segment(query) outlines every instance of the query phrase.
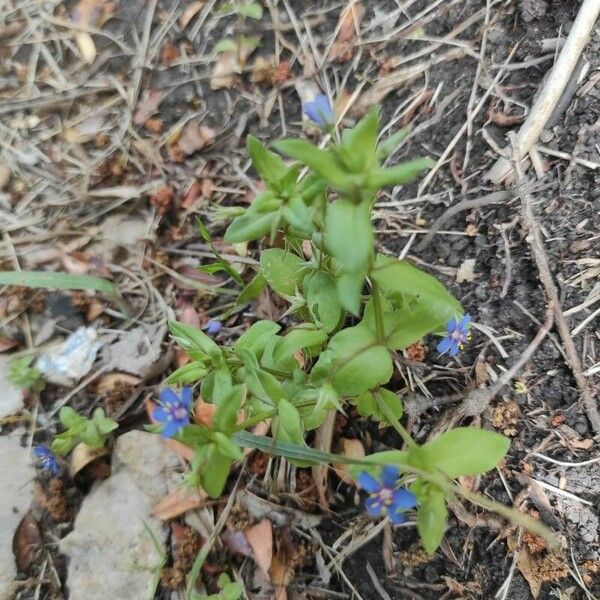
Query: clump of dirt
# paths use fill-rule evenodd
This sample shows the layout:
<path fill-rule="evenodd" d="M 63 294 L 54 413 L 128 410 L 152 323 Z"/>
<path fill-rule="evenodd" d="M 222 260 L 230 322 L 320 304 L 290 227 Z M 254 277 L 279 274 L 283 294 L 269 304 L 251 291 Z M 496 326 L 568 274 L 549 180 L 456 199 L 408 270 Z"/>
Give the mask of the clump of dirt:
<path fill-rule="evenodd" d="M 186 577 L 190 570 L 203 544 L 203 540 L 199 534 L 191 528 L 187 527 L 183 531 L 175 552 L 175 557 L 172 566 L 164 567 L 161 571 L 161 583 L 165 588 L 174 590 L 179 589 L 185 584 Z"/>

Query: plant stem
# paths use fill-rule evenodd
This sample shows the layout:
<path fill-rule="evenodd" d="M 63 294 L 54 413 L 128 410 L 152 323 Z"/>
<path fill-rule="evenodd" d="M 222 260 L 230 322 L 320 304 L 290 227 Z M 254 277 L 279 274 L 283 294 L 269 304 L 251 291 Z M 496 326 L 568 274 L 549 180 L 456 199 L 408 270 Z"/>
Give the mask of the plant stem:
<path fill-rule="evenodd" d="M 409 433 L 402 425 L 386 403 L 382 400 L 381 396 L 375 393 L 374 398 L 377 405 L 380 410 L 385 416 L 388 421 L 395 429 L 409 448 L 418 448 L 418 446 Z"/>
<path fill-rule="evenodd" d="M 378 340 L 382 343 L 384 343 L 385 337 L 385 332 L 383 318 L 383 310 L 381 300 L 380 292 L 378 286 L 373 280 L 371 284 L 372 288 L 372 292 L 373 304 L 376 328 Z"/>

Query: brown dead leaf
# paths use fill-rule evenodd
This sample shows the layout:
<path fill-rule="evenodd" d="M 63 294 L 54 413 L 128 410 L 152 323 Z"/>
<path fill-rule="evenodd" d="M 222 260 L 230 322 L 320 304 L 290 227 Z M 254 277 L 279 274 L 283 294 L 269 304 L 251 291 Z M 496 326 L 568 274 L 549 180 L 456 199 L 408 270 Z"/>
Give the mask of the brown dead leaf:
<path fill-rule="evenodd" d="M 149 197 L 149 203 L 154 206 L 159 216 L 164 216 L 172 206 L 174 198 L 174 192 L 171 186 L 166 185 L 161 187 L 153 194 Z"/>
<path fill-rule="evenodd" d="M 152 89 L 147 89 L 143 91 L 142 96 L 136 107 L 136 110 L 133 117 L 134 124 L 138 125 L 142 125 L 157 112 L 159 106 L 165 95 L 163 91 Z"/>
<path fill-rule="evenodd" d="M 171 520 L 191 510 L 198 508 L 204 504 L 208 496 L 202 489 L 193 490 L 184 486 L 176 488 L 156 504 L 153 509 L 152 514 L 162 520 Z"/>
<path fill-rule="evenodd" d="M 114 10 L 114 4 L 101 0 L 80 0 L 75 6 L 71 14 L 71 18 L 74 23 L 85 26 L 94 27 L 99 27 L 111 17 Z M 75 31 L 74 38 L 84 61 L 89 64 L 93 63 L 96 57 L 97 51 L 91 35 L 85 31 Z"/>
<path fill-rule="evenodd" d="M 216 135 L 216 131 L 209 127 L 199 125 L 196 121 L 190 121 L 185 126 L 177 143 L 184 155 L 190 155 L 203 148 L 214 143 Z"/>
<path fill-rule="evenodd" d="M 27 572 L 35 561 L 38 554 L 42 547 L 42 541 L 41 536 L 37 522 L 30 510 L 24 516 L 17 527 L 14 534 L 12 542 L 12 548 L 17 568 L 21 572 Z"/>
<path fill-rule="evenodd" d="M 228 50 L 219 54 L 213 68 L 210 80 L 210 86 L 212 90 L 227 88 L 231 88 L 235 81 L 235 76 L 241 73 L 245 65 L 247 60 L 254 51 L 256 47 L 249 47 L 242 44 L 239 48 Z"/>
<path fill-rule="evenodd" d="M 258 56 L 255 60 L 252 70 L 251 78 L 250 78 L 253 83 L 271 83 L 274 67 L 271 61 L 263 56 Z"/>
<path fill-rule="evenodd" d="M 200 396 L 196 401 L 194 411 L 195 423 L 205 425 L 209 427 L 212 425 L 215 411 L 216 411 L 216 405 L 204 402 Z"/>
<path fill-rule="evenodd" d="M 114 373 L 108 373 L 100 378 L 96 387 L 96 390 L 99 396 L 104 397 L 109 396 L 116 388 L 125 386 L 135 387 L 141 383 L 141 378 L 129 374 L 116 372 Z"/>
<path fill-rule="evenodd" d="M 164 445 L 170 450 L 176 454 L 185 461 L 189 462 L 192 460 L 194 453 L 193 449 L 176 440 L 168 438 L 162 440 Z"/>
<path fill-rule="evenodd" d="M 332 46 L 328 57 L 335 62 L 345 62 L 351 59 L 353 55 L 359 24 L 364 14 L 365 10 L 363 3 L 361 1 L 351 0 L 349 5 L 342 11 L 338 24 L 338 34 Z"/>
<path fill-rule="evenodd" d="M 336 410 L 330 410 L 327 415 L 325 421 L 320 425 L 316 431 L 314 446 L 315 450 L 329 453 L 331 449 L 336 414 Z M 320 505 L 325 510 L 329 508 L 327 492 L 328 465 L 320 463 L 311 467 L 312 474 L 317 490 Z"/>
<path fill-rule="evenodd" d="M 89 304 L 86 313 L 86 322 L 90 323 L 96 320 L 104 311 L 106 307 L 103 303 L 97 300 L 92 299 Z"/>
<path fill-rule="evenodd" d="M 276 587 L 275 600 L 287 600 L 287 594 L 286 587 L 291 581 L 294 574 L 294 570 L 284 562 L 278 553 L 272 558 L 271 567 L 269 573 L 272 584 Z"/>
<path fill-rule="evenodd" d="M 99 458 L 108 454 L 108 450 L 104 448 L 93 450 L 83 443 L 78 443 L 71 453 L 69 465 L 69 474 L 72 478 L 85 467 Z"/>
<path fill-rule="evenodd" d="M 529 585 L 531 593 L 535 600 L 539 597 L 542 585 L 546 582 L 553 582 L 555 583 L 569 574 L 569 568 L 564 558 L 555 553 L 545 553 L 541 555 L 532 555 L 523 547 L 518 553 L 516 563 L 517 567 Z"/>
<path fill-rule="evenodd" d="M 263 519 L 257 524 L 245 530 L 246 537 L 249 544 L 252 549 L 255 560 L 264 573 L 268 575 L 272 564 L 273 554 L 273 542 L 272 523 L 267 519 Z"/>
<path fill-rule="evenodd" d="M 357 439 L 342 438 L 339 439 L 340 449 L 339 455 L 351 459 L 363 459 L 365 456 L 365 451 L 362 442 Z M 341 463 L 335 464 L 333 466 L 335 472 L 341 480 L 350 485 L 354 485 L 354 481 L 349 474 L 349 465 Z"/>
<path fill-rule="evenodd" d="M 192 2 L 187 6 L 179 20 L 179 24 L 182 30 L 186 28 L 194 17 L 203 7 L 205 3 L 204 0 L 197 0 Z"/>
<path fill-rule="evenodd" d="M 162 64 L 169 66 L 173 63 L 179 58 L 181 54 L 178 46 L 168 39 L 161 48 L 160 55 L 160 59 Z"/>
<path fill-rule="evenodd" d="M 524 115 L 513 115 L 491 109 L 488 112 L 490 121 L 499 126 L 504 127 L 508 127 L 523 123 Z"/>
<path fill-rule="evenodd" d="M 5 352 L 14 348 L 18 346 L 19 342 L 13 339 L 9 338 L 5 336 L 0 336 L 0 352 Z"/>

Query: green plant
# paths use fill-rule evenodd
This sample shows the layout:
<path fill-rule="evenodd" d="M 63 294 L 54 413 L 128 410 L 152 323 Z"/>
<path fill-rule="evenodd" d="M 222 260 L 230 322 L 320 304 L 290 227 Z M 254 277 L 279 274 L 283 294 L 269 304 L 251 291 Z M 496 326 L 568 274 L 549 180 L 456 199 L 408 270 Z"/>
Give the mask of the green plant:
<path fill-rule="evenodd" d="M 10 363 L 8 374 L 9 379 L 18 389 L 29 389 L 35 392 L 39 392 L 44 389 L 45 385 L 42 374 L 39 370 L 34 367 L 30 366 L 33 360 L 33 356 L 26 356 L 17 359 L 13 359 Z"/>
<path fill-rule="evenodd" d="M 404 518 L 400 511 L 418 506 L 417 527 L 427 552 L 433 552 L 441 542 L 445 527 L 448 501 L 458 495 L 497 512 L 549 538 L 548 532 L 540 523 L 453 483 L 460 476 L 481 474 L 495 467 L 507 452 L 509 440 L 495 432 L 461 426 L 419 446 L 401 424 L 402 404 L 397 394 L 386 388 L 394 368 L 393 355 L 431 333 L 446 336 L 440 346 L 454 355 L 468 338 L 469 319 L 457 301 L 440 282 L 409 262 L 375 252 L 371 209 L 381 188 L 409 183 L 430 166 L 429 159 L 417 159 L 385 169 L 380 162 L 397 142 L 397 135 L 378 144 L 379 113 L 374 109 L 352 128 L 338 135 L 321 98 L 314 122 L 330 130 L 333 140 L 325 150 L 299 139 L 280 140 L 274 147 L 293 160 L 289 164 L 254 137 L 248 137 L 248 153 L 266 188 L 247 209 L 232 209 L 235 215 L 224 236 L 232 244 L 267 238 L 273 247 L 262 250 L 258 272 L 239 297 L 245 303 L 267 286 L 287 302 L 296 323 L 283 333 L 280 324 L 265 320 L 254 323 L 230 346 L 221 346 L 199 330 L 181 323 L 170 322 L 170 333 L 192 360 L 169 376 L 167 384 L 201 383 L 200 390 L 203 400 L 215 406 L 212 420 L 194 425 L 181 410 L 182 402 L 173 393 L 159 415 L 170 422 L 169 434 L 195 450 L 188 481 L 202 486 L 213 498 L 222 494 L 232 462 L 241 460 L 241 447 L 251 447 L 285 457 L 298 467 L 321 462 L 348 462 L 360 484 L 370 493 L 366 506 L 372 514 L 386 513 L 394 523 Z M 322 425 L 330 411 L 344 411 L 348 403 L 356 406 L 361 415 L 393 425 L 403 440 L 406 449 L 375 453 L 358 462 L 314 450 L 305 443 L 305 433 Z M 272 438 L 256 436 L 246 430 L 265 419 L 272 419 Z M 191 390 L 184 389 L 181 398 L 191 397 Z M 221 256 L 215 268 L 224 269 Z"/>
<path fill-rule="evenodd" d="M 243 590 L 243 586 L 238 582 L 232 582 L 228 574 L 223 573 L 218 577 L 217 581 L 220 591 L 216 594 L 207 595 L 195 593 L 192 594 L 192 600 L 237 600 L 241 597 Z"/>
<path fill-rule="evenodd" d="M 59 413 L 59 418 L 63 426 L 66 430 L 55 437 L 51 445 L 52 451 L 58 455 L 63 456 L 67 454 L 74 448 L 77 443 L 81 442 L 93 450 L 97 450 L 103 448 L 110 433 L 118 427 L 118 424 L 113 420 L 105 416 L 103 408 L 97 408 L 90 419 L 80 415 L 70 407 L 64 406 Z"/>

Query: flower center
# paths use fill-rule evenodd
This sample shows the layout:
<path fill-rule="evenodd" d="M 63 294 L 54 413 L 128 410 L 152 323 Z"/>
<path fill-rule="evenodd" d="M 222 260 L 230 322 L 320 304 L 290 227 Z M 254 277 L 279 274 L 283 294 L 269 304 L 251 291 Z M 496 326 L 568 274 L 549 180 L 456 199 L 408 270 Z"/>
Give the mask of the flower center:
<path fill-rule="evenodd" d="M 185 407 L 180 403 L 173 403 L 170 408 L 169 412 L 172 419 L 177 420 L 181 420 L 185 419 L 187 415 L 187 411 Z"/>
<path fill-rule="evenodd" d="M 377 494 L 379 501 L 386 506 L 392 504 L 394 492 L 391 488 L 383 487 Z"/>

